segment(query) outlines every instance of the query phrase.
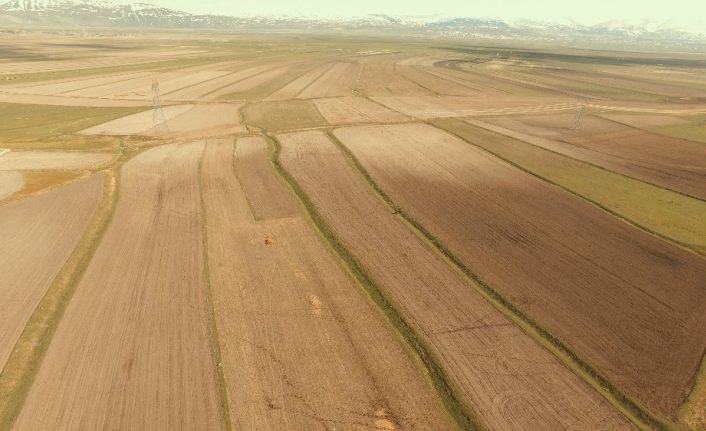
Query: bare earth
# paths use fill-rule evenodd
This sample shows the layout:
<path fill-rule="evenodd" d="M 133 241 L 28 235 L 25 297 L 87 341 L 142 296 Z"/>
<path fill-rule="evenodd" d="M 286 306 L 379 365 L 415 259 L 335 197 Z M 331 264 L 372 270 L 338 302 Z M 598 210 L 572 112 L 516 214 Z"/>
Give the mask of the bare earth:
<path fill-rule="evenodd" d="M 336 135 L 351 149 L 373 176 L 398 204 L 418 220 L 483 278 L 632 396 L 664 415 L 673 416 L 693 384 L 706 344 L 706 339 L 689 335 L 706 331 L 706 314 L 701 312 L 706 305 L 706 261 L 693 254 L 674 247 L 612 217 L 601 210 L 523 172 L 452 136 L 426 125 L 358 127 L 337 130 Z"/>
<path fill-rule="evenodd" d="M 440 430 L 453 428 L 439 403 L 430 394 L 426 383 L 414 368 L 380 312 L 360 287 L 355 284 L 329 252 L 277 178 L 273 166 L 267 166 L 267 145 L 262 138 L 243 138 L 237 142 L 238 165 L 251 162 L 262 169 L 240 170 L 239 176 L 252 184 L 269 184 L 266 188 L 248 187 L 246 193 L 263 220 L 255 221 L 246 201 L 244 190 L 233 169 L 234 146 L 231 140 L 208 143 L 203 163 L 203 193 L 207 216 L 209 267 L 231 417 L 235 429 L 350 430 Z M 267 199 L 279 200 L 281 209 L 272 212 L 258 204 Z"/>
<path fill-rule="evenodd" d="M 50 151 L 10 151 L 0 156 L 0 171 L 35 170 L 78 170 L 96 168 L 100 167 L 109 163 L 115 159 L 115 154 L 106 153 L 70 152 Z"/>
<path fill-rule="evenodd" d="M 84 275 L 62 319 L 16 424 L 15 430 L 53 429 L 58 430 L 122 430 L 126 429 L 163 430 L 183 429 L 220 430 L 222 421 L 216 384 L 215 365 L 209 342 L 206 288 L 204 280 L 200 202 L 198 188 L 198 163 L 204 144 L 161 146 L 138 155 L 122 168 L 120 197 L 114 218 Z"/>
<path fill-rule="evenodd" d="M 622 174 L 706 200 L 706 145 L 638 130 L 599 118 L 594 118 L 585 125 L 583 131 L 572 131 L 562 127 L 553 139 L 534 137 L 523 132 L 522 124 L 513 119 L 496 119 L 491 126 L 474 120 L 468 120 L 473 124 L 585 161 L 598 165 Z M 565 119 L 564 124 L 570 123 L 570 119 Z"/>
<path fill-rule="evenodd" d="M 0 370 L 4 367 L 6 360 L 34 309 L 72 252 L 81 237 L 100 201 L 102 193 L 102 176 L 94 176 L 37 196 L 0 206 L 0 242 L 3 250 L 12 250 L 12 253 L 0 253 L 0 338 Z"/>
<path fill-rule="evenodd" d="M 392 215 L 389 208 L 371 193 L 370 188 L 326 136 L 319 132 L 301 132 L 278 136 L 283 145 L 282 160 L 344 243 L 385 290 L 406 318 L 431 346 L 466 401 L 490 430 L 537 429 L 612 430 L 632 428 L 627 421 L 590 388 L 526 335 L 492 306 L 398 219 Z M 552 398 L 551 406 L 543 401 Z"/>
<path fill-rule="evenodd" d="M 18 172 L 2 172 L 0 175 L 0 201 L 5 198 L 9 196 L 22 189 L 24 185 L 24 178 L 22 174 Z"/>

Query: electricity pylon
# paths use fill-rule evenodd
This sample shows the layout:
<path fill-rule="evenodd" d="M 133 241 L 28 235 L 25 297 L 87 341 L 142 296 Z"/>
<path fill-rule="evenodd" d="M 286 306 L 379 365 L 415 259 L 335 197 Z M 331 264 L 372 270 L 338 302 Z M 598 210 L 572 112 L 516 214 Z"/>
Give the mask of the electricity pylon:
<path fill-rule="evenodd" d="M 161 115 L 162 124 L 163 123 L 168 133 L 170 133 L 166 117 L 163 110 L 162 105 L 160 92 L 159 85 L 159 81 L 156 79 L 154 79 L 152 84 L 153 96 L 153 128 L 155 132 L 157 131 L 158 119 Z"/>
<path fill-rule="evenodd" d="M 587 99 L 582 99 L 578 104 L 577 102 L 575 121 L 574 125 L 572 129 L 575 130 L 581 130 L 583 127 L 583 119 L 586 112 L 588 108 L 588 103 Z"/>

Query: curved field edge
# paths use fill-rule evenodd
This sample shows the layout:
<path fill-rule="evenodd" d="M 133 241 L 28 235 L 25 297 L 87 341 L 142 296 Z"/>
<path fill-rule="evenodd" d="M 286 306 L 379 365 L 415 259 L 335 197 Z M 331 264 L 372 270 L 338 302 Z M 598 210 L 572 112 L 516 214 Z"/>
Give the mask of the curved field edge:
<path fill-rule="evenodd" d="M 463 129 L 467 127 L 471 129 L 476 128 L 485 132 L 505 138 L 502 134 L 454 119 L 431 120 L 429 124 L 445 132 L 457 137 L 463 141 L 527 173 L 551 184 L 569 193 L 585 200 L 607 212 L 613 216 L 650 234 L 693 253 L 706 256 L 706 237 L 702 237 L 698 232 L 692 234 L 696 236 L 696 242 L 687 242 L 677 239 L 675 234 L 671 233 L 668 228 L 659 228 L 663 223 L 656 219 L 651 220 L 646 216 L 642 222 L 638 221 L 626 211 L 615 208 L 616 204 L 590 196 L 590 192 L 585 191 L 579 191 L 574 187 L 562 184 L 561 180 L 552 178 L 552 174 L 540 171 L 490 149 L 483 145 L 479 145 L 469 140 Z M 687 200 L 697 203 L 705 203 L 701 200 L 673 190 L 651 184 L 568 156 L 553 152 L 513 138 L 507 137 L 507 139 L 514 140 L 579 165 L 598 170 L 616 178 L 624 178 L 626 181 L 645 186 L 666 194 L 673 194 L 670 201 Z M 703 225 L 697 222 L 694 228 L 703 230 Z M 628 182 L 623 188 L 629 191 L 631 187 Z M 666 209 L 665 213 L 669 213 L 671 209 Z"/>
<path fill-rule="evenodd" d="M 100 203 L 87 228 L 73 252 L 56 277 L 31 316 L 0 375 L 0 398 L 4 401 L 0 405 L 0 430 L 10 430 L 22 408 L 58 325 L 68 304 L 105 232 L 113 219 L 119 190 L 118 185 L 119 173 L 117 169 L 103 171 L 104 178 L 103 195 Z"/>
<path fill-rule="evenodd" d="M 205 203 L 203 189 L 203 155 L 208 145 L 204 145 L 204 148 L 198 164 L 198 173 L 202 237 L 203 245 L 202 249 L 204 274 L 204 281 L 208 306 L 207 312 L 208 318 L 209 343 L 210 343 L 217 379 L 216 379 L 221 411 L 222 423 L 224 431 L 230 431 L 233 429 L 231 419 L 225 379 L 222 364 L 222 359 L 219 333 L 215 316 L 213 294 L 210 278 L 210 270 L 208 254 L 208 216 Z"/>
<path fill-rule="evenodd" d="M 449 263 L 466 276 L 484 297 L 502 313 L 510 319 L 532 338 L 558 358 L 561 363 L 584 380 L 618 410 L 628 417 L 641 430 L 679 430 L 679 424 L 674 424 L 656 415 L 640 404 L 627 396 L 618 388 L 589 364 L 583 360 L 565 344 L 542 327 L 503 296 L 458 258 L 437 238 L 403 209 L 397 205 L 377 183 L 348 148 L 329 130 L 327 135 L 353 164 L 377 194 L 416 231 L 439 251 Z"/>
<path fill-rule="evenodd" d="M 412 328 L 394 307 L 378 284 L 368 275 L 358 261 L 339 241 L 332 229 L 324 220 L 311 200 L 291 174 L 286 169 L 280 161 L 281 144 L 275 137 L 263 132 L 267 139 L 274 147 L 271 157 L 272 164 L 277 172 L 288 184 L 299 199 L 316 227 L 347 267 L 355 278 L 366 291 L 407 345 L 414 353 L 428 375 L 437 394 L 450 416 L 460 429 L 474 431 L 484 429 L 471 408 L 463 403 L 458 396 L 459 391 L 450 381 L 435 356 L 425 342 L 420 339 Z"/>

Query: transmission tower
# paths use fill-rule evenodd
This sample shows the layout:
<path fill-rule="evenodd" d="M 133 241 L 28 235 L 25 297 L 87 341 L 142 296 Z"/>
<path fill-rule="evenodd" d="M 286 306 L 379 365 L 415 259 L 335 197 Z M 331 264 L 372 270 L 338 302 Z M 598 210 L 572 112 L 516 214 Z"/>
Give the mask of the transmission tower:
<path fill-rule="evenodd" d="M 156 79 L 154 79 L 152 84 L 153 96 L 153 128 L 156 134 L 157 129 L 158 120 L 161 116 L 161 123 L 163 123 L 168 133 L 170 133 L 166 117 L 163 110 L 162 105 L 159 85 L 159 81 Z"/>
<path fill-rule="evenodd" d="M 581 130 L 583 127 L 583 119 L 586 112 L 588 108 L 588 102 L 586 98 L 577 103 L 576 108 L 576 112 L 575 121 L 574 125 L 572 129 L 575 130 Z"/>

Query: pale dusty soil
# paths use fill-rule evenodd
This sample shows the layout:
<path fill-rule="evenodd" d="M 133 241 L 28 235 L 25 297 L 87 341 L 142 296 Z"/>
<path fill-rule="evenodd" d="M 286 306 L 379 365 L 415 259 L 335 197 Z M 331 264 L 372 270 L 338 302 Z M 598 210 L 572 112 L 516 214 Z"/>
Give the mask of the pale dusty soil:
<path fill-rule="evenodd" d="M 0 207 L 0 282 L 0 370 L 4 366 L 15 344 L 36 306 L 78 243 L 101 199 L 103 181 L 101 176 L 94 176 L 37 196 L 9 203 Z"/>
<path fill-rule="evenodd" d="M 315 99 L 314 102 L 318 110 L 329 124 L 349 124 L 371 122 L 398 122 L 408 120 L 405 116 L 390 110 L 381 105 L 361 97 L 345 97 L 340 98 Z"/>
<path fill-rule="evenodd" d="M 273 68 L 273 64 L 265 63 L 267 64 L 254 65 L 250 64 L 244 69 L 198 84 L 171 93 L 164 96 L 164 100 L 196 100 L 200 99 L 207 100 L 213 100 L 220 94 L 219 90 L 236 84 L 249 78 L 256 76 Z"/>
<path fill-rule="evenodd" d="M 4 93 L 0 86 L 0 102 L 9 103 L 20 103 L 34 105 L 71 106 L 111 107 L 152 106 L 152 100 L 128 100 L 106 99 L 101 99 L 82 97 L 70 97 L 54 96 L 36 95 L 16 94 Z"/>
<path fill-rule="evenodd" d="M 419 68 L 407 66 L 400 66 L 398 65 L 396 69 L 399 74 L 438 95 L 451 95 L 462 96 L 479 94 L 477 90 L 470 87 L 444 78 L 439 76 L 428 73 L 424 70 Z"/>
<path fill-rule="evenodd" d="M 106 122 L 83 130 L 79 133 L 86 135 L 122 135 L 141 134 L 153 131 L 153 110 L 150 109 L 143 112 L 138 113 Z M 171 119 L 192 109 L 194 105 L 186 105 L 181 105 L 167 106 L 163 107 L 164 119 L 165 117 L 168 124 Z M 163 128 L 163 119 L 161 115 L 157 116 L 157 125 L 158 129 Z"/>
<path fill-rule="evenodd" d="M 401 96 L 436 96 L 436 94 L 405 77 L 396 70 L 396 65 L 392 64 L 384 64 L 366 63 L 363 69 L 358 82 L 358 86 L 364 95 L 373 96 L 388 96 L 392 95 Z"/>
<path fill-rule="evenodd" d="M 106 153 L 73 152 L 51 151 L 10 151 L 0 156 L 0 171 L 31 170 L 56 170 L 87 169 L 100 167 L 109 163 L 115 159 L 115 154 Z"/>
<path fill-rule="evenodd" d="M 509 96 L 501 97 L 490 94 L 486 94 L 478 96 L 431 96 L 425 95 L 413 96 L 374 96 L 372 99 L 398 112 L 421 119 L 481 115 L 504 115 L 526 113 L 534 113 L 575 110 L 575 101 L 563 98 L 549 97 L 534 98 Z"/>
<path fill-rule="evenodd" d="M 327 71 L 333 67 L 331 64 L 327 63 L 311 70 L 294 80 L 285 86 L 269 95 L 265 100 L 284 100 L 294 98 L 303 90 L 314 82 Z"/>
<path fill-rule="evenodd" d="M 162 146 L 142 152 L 122 168 L 119 199 L 114 217 L 92 259 L 61 320 L 16 424 L 15 430 L 176 430 L 221 430 L 221 419 L 214 361 L 209 343 L 207 290 L 204 272 L 198 170 L 198 163 L 203 150 L 203 144 Z"/>
<path fill-rule="evenodd" d="M 677 117 L 663 115 L 615 114 L 601 114 L 606 118 L 638 128 L 642 128 L 646 129 L 683 124 L 687 124 L 690 122 L 685 119 Z"/>
<path fill-rule="evenodd" d="M 83 97 L 108 98 L 151 100 L 153 95 L 152 84 L 155 79 L 160 83 L 160 94 L 166 96 L 173 92 L 199 84 L 227 75 L 228 71 L 216 70 L 220 64 L 208 64 L 163 72 L 159 72 L 115 83 L 95 86 L 89 86 L 66 93 L 64 95 Z"/>
<path fill-rule="evenodd" d="M 239 138 L 235 147 L 237 156 L 235 160 L 235 171 L 239 182 L 244 191 L 254 217 L 259 220 L 289 217 L 300 215 L 300 209 L 292 198 L 290 191 L 286 189 L 281 180 L 270 172 L 273 168 L 270 159 L 270 149 L 260 137 Z"/>
<path fill-rule="evenodd" d="M 18 172 L 0 172 L 0 201 L 5 198 L 22 189 L 24 185 L 24 178 L 22 174 Z"/>
<path fill-rule="evenodd" d="M 204 104 L 194 106 L 190 110 L 178 115 L 168 122 L 169 132 L 173 134 L 185 134 L 204 133 L 207 131 L 222 133 L 239 133 L 245 130 L 240 121 L 239 114 L 240 104 Z M 162 134 L 167 130 L 161 129 Z"/>
<path fill-rule="evenodd" d="M 631 396 L 653 410 L 672 417 L 693 384 L 706 344 L 706 338 L 693 335 L 706 332 L 706 290 L 706 262 L 696 255 L 673 246 L 618 220 L 594 206 L 515 168 L 452 136 L 426 125 L 341 128 L 335 135 L 342 139 L 390 196 L 487 282 Z"/>
<path fill-rule="evenodd" d="M 59 95 L 73 91 L 89 88 L 112 84 L 115 85 L 138 78 L 142 78 L 150 75 L 150 72 L 133 72 L 123 74 L 95 77 L 91 78 L 54 80 L 47 82 L 36 82 L 4 86 L 2 87 L 3 91 L 8 91 L 23 94 L 48 95 Z"/>
<path fill-rule="evenodd" d="M 302 132 L 278 136 L 283 145 L 282 161 L 312 199 L 325 220 L 381 287 L 422 339 L 430 345 L 465 402 L 474 409 L 485 427 L 495 430 L 520 429 L 544 429 L 603 430 L 632 429 L 628 422 L 593 390 L 501 314 L 426 244 L 421 241 L 381 200 L 375 197 L 361 175 L 347 162 L 337 148 L 321 132 Z"/>
<path fill-rule="evenodd" d="M 306 99 L 309 98 L 339 96 L 350 95 L 356 77 L 360 66 L 358 63 L 338 62 L 322 75 L 314 82 L 303 90 L 297 97 Z"/>
<path fill-rule="evenodd" d="M 209 270 L 221 347 L 223 367 L 234 429 L 253 430 L 447 430 L 453 427 L 401 347 L 381 313 L 362 289 L 355 284 L 300 210 L 291 210 L 291 217 L 257 222 L 250 212 L 244 194 L 253 202 L 268 198 L 291 201 L 285 206 L 296 207 L 291 194 L 275 188 L 279 181 L 272 166 L 266 168 L 266 144 L 261 138 L 239 139 L 236 166 L 253 162 L 263 169 L 240 170 L 239 175 L 252 183 L 270 184 L 264 188 L 243 188 L 233 169 L 234 145 L 229 141 L 210 141 L 204 155 L 202 185 L 207 218 Z"/>
<path fill-rule="evenodd" d="M 221 97 L 234 93 L 243 92 L 264 84 L 272 80 L 285 73 L 288 69 L 287 64 L 280 64 L 276 65 L 271 65 L 265 70 L 254 75 L 248 77 L 233 84 L 217 90 L 203 97 L 206 100 L 215 100 Z"/>
<path fill-rule="evenodd" d="M 539 137 L 534 137 L 524 132 L 524 127 L 515 120 L 501 118 L 493 121 L 497 126 L 469 119 L 470 123 L 582 160 L 640 180 L 706 200 L 706 146 L 702 144 L 642 131 L 595 117 L 581 130 L 576 131 L 564 129 L 559 131 L 551 140 Z M 598 130 L 591 128 L 591 123 L 598 123 Z"/>

